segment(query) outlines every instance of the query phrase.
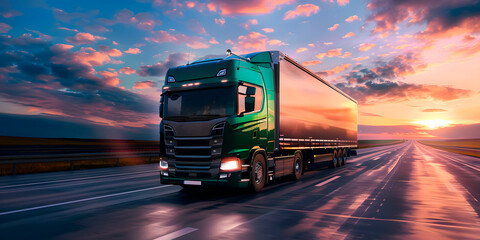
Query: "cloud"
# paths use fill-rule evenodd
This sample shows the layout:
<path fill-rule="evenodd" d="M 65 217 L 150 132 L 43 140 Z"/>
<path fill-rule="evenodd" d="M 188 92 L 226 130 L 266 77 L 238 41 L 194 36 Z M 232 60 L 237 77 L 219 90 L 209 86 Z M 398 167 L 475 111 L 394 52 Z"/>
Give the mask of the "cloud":
<path fill-rule="evenodd" d="M 479 32 L 480 28 L 480 1 L 459 1 L 439 0 L 432 4 L 432 2 L 427 0 L 422 0 L 406 2 L 391 0 L 374 0 L 367 7 L 373 12 L 367 19 L 368 22 L 373 22 L 375 25 L 373 32 L 384 32 L 397 30 L 400 23 L 407 21 L 409 25 L 417 24 L 427 26 L 424 30 L 417 35 L 423 38 L 433 37 L 433 38 L 453 36 L 461 34 Z"/>
<path fill-rule="evenodd" d="M 328 57 L 341 56 L 342 54 L 342 48 L 338 48 L 334 49 L 331 49 L 329 50 L 325 53 L 320 53 L 314 56 L 320 59 L 322 59 L 326 56 Z"/>
<path fill-rule="evenodd" d="M 80 32 L 76 29 L 72 29 L 64 27 L 58 27 L 58 29 L 63 30 L 76 32 Z"/>
<path fill-rule="evenodd" d="M 355 36 L 356 35 L 352 32 L 350 32 L 348 33 L 341 38 L 347 38 Z"/>
<path fill-rule="evenodd" d="M 210 46 L 207 44 L 203 43 L 203 38 L 201 37 L 193 36 L 189 36 L 182 34 L 178 34 L 172 35 L 165 31 L 162 30 L 158 31 L 152 31 L 152 36 L 150 37 L 146 37 L 145 40 L 157 43 L 173 42 L 176 44 L 186 44 L 188 47 L 196 49 L 207 48 Z"/>
<path fill-rule="evenodd" d="M 448 111 L 444 109 L 432 108 L 430 109 L 424 109 L 420 112 L 446 112 Z"/>
<path fill-rule="evenodd" d="M 309 49 L 305 48 L 298 48 L 296 51 L 297 53 L 306 51 Z"/>
<path fill-rule="evenodd" d="M 327 45 L 332 45 L 334 43 L 332 42 L 325 42 L 322 44 Z"/>
<path fill-rule="evenodd" d="M 0 23 L 0 33 L 5 33 L 9 32 L 12 28 L 11 26 L 5 23 Z"/>
<path fill-rule="evenodd" d="M 365 112 L 360 112 L 359 111 L 360 115 L 364 116 L 379 117 L 384 117 L 381 115 L 376 114 Z"/>
<path fill-rule="evenodd" d="M 129 48 L 128 50 L 124 51 L 125 53 L 134 54 L 140 54 L 142 51 L 138 48 Z"/>
<path fill-rule="evenodd" d="M 267 33 L 271 33 L 275 31 L 274 30 L 273 28 L 263 28 L 262 30 Z"/>
<path fill-rule="evenodd" d="M 307 61 L 303 62 L 304 67 L 305 66 L 309 66 L 314 65 L 321 64 L 322 62 L 318 60 L 314 60 L 310 61 Z"/>
<path fill-rule="evenodd" d="M 367 51 L 376 46 L 376 44 L 368 43 L 364 43 L 360 44 L 360 45 L 358 49 L 360 51 Z"/>
<path fill-rule="evenodd" d="M 108 56 L 114 57 L 118 57 L 122 55 L 122 52 L 120 50 L 113 48 L 108 47 L 110 46 L 103 45 L 99 45 L 99 50 L 107 54 L 108 54 Z"/>
<path fill-rule="evenodd" d="M 262 51 L 266 50 L 266 45 L 268 38 L 264 35 L 260 33 L 256 32 L 250 32 L 250 33 L 246 35 L 242 35 L 238 37 L 238 43 L 236 44 L 236 48 L 238 48 L 241 52 Z"/>
<path fill-rule="evenodd" d="M 375 61 L 373 68 L 364 68 L 361 64 L 345 76 L 346 82 L 341 82 L 335 85 L 356 99 L 363 104 L 368 104 L 388 102 L 400 102 L 413 99 L 442 101 L 448 101 L 471 96 L 474 92 L 470 90 L 459 89 L 448 86 L 427 85 L 423 84 L 406 83 L 398 81 L 397 78 L 413 74 L 417 71 L 425 68 L 426 64 L 421 61 L 419 53 L 408 53 L 396 56 L 392 59 L 388 61 L 383 61 L 379 60 Z"/>
<path fill-rule="evenodd" d="M 286 45 L 285 43 L 280 40 L 276 39 L 272 39 L 274 40 L 270 40 L 269 39 L 268 44 L 274 46 L 279 46 Z"/>
<path fill-rule="evenodd" d="M 110 26 L 117 24 L 123 24 L 132 25 L 142 30 L 149 31 L 153 30 L 155 26 L 161 25 L 162 21 L 155 19 L 150 13 L 146 12 L 142 12 L 135 14 L 129 9 L 122 9 L 115 14 L 112 19 L 101 18 L 97 19 L 97 22 Z"/>
<path fill-rule="evenodd" d="M 262 14 L 269 13 L 279 6 L 284 4 L 288 4 L 294 2 L 294 0 L 278 0 L 274 1 L 266 0 L 244 0 L 240 1 L 222 0 L 214 0 L 209 3 L 218 7 L 223 15 L 241 15 Z"/>
<path fill-rule="evenodd" d="M 69 23 L 73 20 L 78 19 L 89 19 L 98 14 L 99 12 L 98 10 L 94 10 L 87 12 L 67 12 L 61 9 L 55 8 L 53 8 L 53 14 L 55 19 L 65 23 Z"/>
<path fill-rule="evenodd" d="M 119 71 L 119 73 L 122 73 L 128 75 L 136 73 L 136 70 L 130 67 L 122 67 Z"/>
<path fill-rule="evenodd" d="M 96 32 L 110 32 L 111 30 L 106 28 L 106 27 L 101 25 L 95 24 L 93 25 L 88 25 L 83 28 L 87 31 Z"/>
<path fill-rule="evenodd" d="M 168 55 L 167 59 L 163 62 L 159 62 L 153 65 L 149 65 L 141 66 L 139 70 L 137 72 L 138 75 L 143 77 L 152 76 L 159 76 L 164 77 L 164 76 L 166 72 L 169 68 L 178 66 L 187 61 L 187 55 L 182 53 L 175 53 Z"/>
<path fill-rule="evenodd" d="M 219 43 L 213 36 L 209 41 L 210 44 L 219 44 Z"/>
<path fill-rule="evenodd" d="M 219 25 L 224 25 L 225 23 L 225 19 L 223 18 L 218 18 L 220 19 L 215 19 L 215 23 Z"/>
<path fill-rule="evenodd" d="M 204 27 L 199 21 L 195 19 L 192 19 L 187 22 L 187 24 L 188 28 L 192 31 L 198 34 L 201 34 L 206 35 L 207 33 Z"/>
<path fill-rule="evenodd" d="M 217 8 L 216 4 L 213 2 L 211 2 L 207 4 L 207 7 L 210 12 L 216 12 Z"/>
<path fill-rule="evenodd" d="M 333 31 L 337 29 L 339 25 L 340 24 L 334 24 L 332 27 L 328 28 L 328 30 Z"/>
<path fill-rule="evenodd" d="M 349 0 L 337 0 L 338 5 L 340 6 L 344 6 L 348 4 L 349 2 Z"/>
<path fill-rule="evenodd" d="M 349 22 L 349 23 L 359 19 L 357 15 L 352 15 L 354 16 L 351 16 L 346 19 L 345 18 L 345 22 Z"/>
<path fill-rule="evenodd" d="M 450 126 L 433 130 L 421 129 L 419 127 L 412 125 L 397 125 L 383 126 L 363 125 L 359 125 L 358 128 L 359 137 L 364 138 L 366 137 L 370 139 L 374 138 L 379 139 L 393 138 L 397 139 L 410 138 L 431 138 L 435 137 L 439 138 L 460 139 L 478 138 L 478 134 L 477 134 L 480 130 L 480 124 L 459 124 Z"/>
<path fill-rule="evenodd" d="M 361 57 L 353 58 L 353 60 L 358 61 L 362 61 L 370 58 L 368 57 L 370 56 L 363 56 L 365 57 Z"/>
<path fill-rule="evenodd" d="M 13 9 L 7 9 L 2 11 L 1 10 L 0 15 L 5 18 L 10 18 L 23 15 L 23 13 L 17 10 Z"/>
<path fill-rule="evenodd" d="M 337 66 L 332 69 L 327 70 L 322 72 L 317 72 L 318 75 L 323 76 L 328 76 L 339 73 L 340 72 L 345 70 L 351 66 L 351 64 L 344 64 Z"/>
<path fill-rule="evenodd" d="M 135 83 L 133 87 L 135 89 L 147 89 L 151 88 L 156 87 L 156 83 L 154 81 L 148 80 L 146 81 L 140 81 Z"/>
<path fill-rule="evenodd" d="M 286 12 L 284 16 L 283 20 L 287 20 L 296 18 L 298 16 L 303 16 L 308 17 L 313 14 L 318 13 L 318 11 L 321 9 L 317 6 L 312 4 L 305 4 L 301 5 L 298 5 L 295 10 L 291 10 Z"/>
<path fill-rule="evenodd" d="M 97 72 L 94 67 L 101 66 L 112 61 L 106 52 L 84 47 L 77 51 L 73 51 L 73 45 L 60 44 L 54 45 L 46 39 L 34 38 L 28 33 L 16 38 L 11 38 L 0 36 L 0 46 L 6 47 L 0 50 L 0 65 L 7 66 L 18 66 L 15 72 L 1 72 L 4 76 L 0 81 L 0 96 L 7 101 L 27 107 L 37 108 L 41 112 L 49 112 L 54 114 L 82 119 L 87 119 L 104 124 L 110 124 L 118 126 L 141 126 L 152 122 L 152 118 L 156 113 L 157 101 L 142 96 L 117 87 L 120 81 L 114 70 Z"/>
<path fill-rule="evenodd" d="M 66 41 L 72 43 L 76 45 L 88 44 L 95 43 L 97 39 L 98 39 L 102 40 L 106 38 L 95 36 L 89 33 L 85 33 L 81 32 L 83 33 L 78 33 L 74 36 L 76 37 L 68 37 L 67 36 Z"/>

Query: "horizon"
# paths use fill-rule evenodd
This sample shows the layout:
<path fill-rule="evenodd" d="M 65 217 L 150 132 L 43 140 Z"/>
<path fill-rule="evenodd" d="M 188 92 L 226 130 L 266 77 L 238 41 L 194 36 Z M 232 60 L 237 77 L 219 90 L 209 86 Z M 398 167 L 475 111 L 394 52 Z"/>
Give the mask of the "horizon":
<path fill-rule="evenodd" d="M 357 100 L 359 108 L 358 140 L 399 139 L 476 139 L 480 130 L 480 83 L 476 77 L 480 75 L 480 30 L 479 1 L 438 1 L 435 6 L 430 6 L 429 1 L 421 0 L 414 3 L 398 3 L 392 0 L 354 1 L 345 0 L 299 1 L 291 0 L 275 1 L 182 1 L 140 0 L 123 6 L 109 1 L 84 1 L 73 4 L 60 1 L 4 1 L 0 6 L 0 135 L 26 137 L 100 139 L 157 140 L 159 131 L 158 102 L 166 71 L 170 68 L 200 59 L 222 56 L 227 48 L 239 54 L 269 50 L 281 51 Z"/>

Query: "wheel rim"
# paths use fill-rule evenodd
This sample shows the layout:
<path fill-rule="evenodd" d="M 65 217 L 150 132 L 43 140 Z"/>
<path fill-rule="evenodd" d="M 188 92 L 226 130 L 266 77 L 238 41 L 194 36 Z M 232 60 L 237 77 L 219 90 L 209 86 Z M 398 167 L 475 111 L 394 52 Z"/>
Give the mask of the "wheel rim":
<path fill-rule="evenodd" d="M 258 185 L 259 184 L 262 182 L 263 178 L 263 167 L 261 163 L 257 163 L 255 167 L 255 181 Z"/>
<path fill-rule="evenodd" d="M 299 161 L 297 158 L 295 165 L 295 171 L 297 174 L 300 170 L 300 166 Z"/>

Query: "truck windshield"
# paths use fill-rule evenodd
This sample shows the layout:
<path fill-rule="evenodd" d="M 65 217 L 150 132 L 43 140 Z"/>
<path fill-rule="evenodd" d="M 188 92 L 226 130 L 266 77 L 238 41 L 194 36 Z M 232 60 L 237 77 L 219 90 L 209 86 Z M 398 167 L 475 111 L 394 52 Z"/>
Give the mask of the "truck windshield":
<path fill-rule="evenodd" d="M 195 121 L 210 120 L 216 118 L 229 116 L 235 114 L 235 91 L 234 87 L 229 87 L 227 88 L 213 88 L 167 93 L 164 97 L 164 119 L 176 121 Z"/>

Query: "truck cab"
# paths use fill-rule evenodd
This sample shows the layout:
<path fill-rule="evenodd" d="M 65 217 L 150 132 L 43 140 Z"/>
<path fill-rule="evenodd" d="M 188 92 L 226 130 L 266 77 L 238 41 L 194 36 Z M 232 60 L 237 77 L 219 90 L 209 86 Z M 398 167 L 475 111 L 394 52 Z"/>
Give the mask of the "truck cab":
<path fill-rule="evenodd" d="M 251 172 L 251 160 L 253 154 L 262 154 L 264 159 L 257 167 L 253 180 L 258 181 L 264 184 L 267 176 L 266 167 L 267 154 L 273 152 L 275 147 L 274 116 L 274 100 L 271 96 L 274 91 L 272 69 L 273 65 L 270 51 L 250 54 L 244 57 L 232 56 L 220 59 L 212 59 L 194 62 L 187 65 L 169 69 L 166 75 L 166 80 L 162 90 L 160 109 L 160 115 L 162 119 L 160 126 L 161 146 L 161 184 L 232 186 L 247 187 L 252 179 Z"/>

